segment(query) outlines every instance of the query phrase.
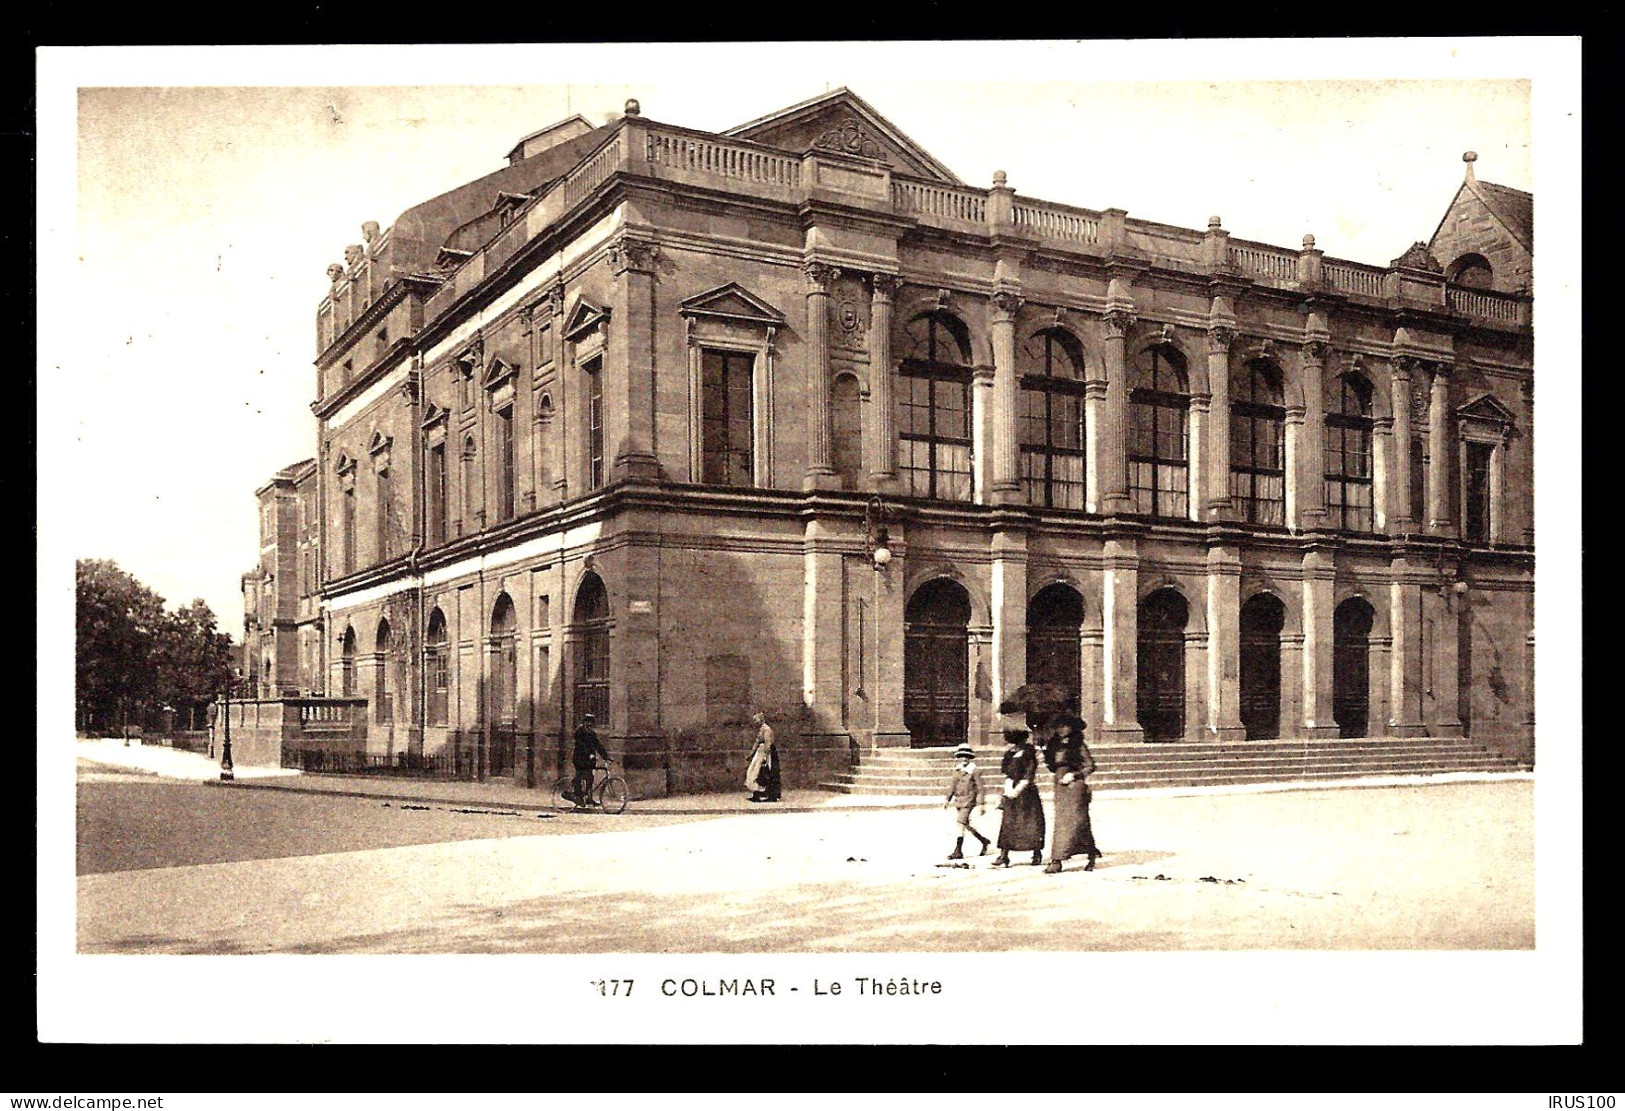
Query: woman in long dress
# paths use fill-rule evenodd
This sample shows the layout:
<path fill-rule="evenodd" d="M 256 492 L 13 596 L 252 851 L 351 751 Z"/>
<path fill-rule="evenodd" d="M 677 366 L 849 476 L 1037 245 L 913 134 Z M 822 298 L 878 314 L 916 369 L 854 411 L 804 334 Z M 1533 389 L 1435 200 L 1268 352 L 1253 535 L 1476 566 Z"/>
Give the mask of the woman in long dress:
<path fill-rule="evenodd" d="M 1089 859 L 1084 871 L 1094 871 L 1096 859 L 1101 855 L 1094 839 L 1089 812 L 1091 793 L 1086 778 L 1095 771 L 1095 762 L 1083 739 L 1085 723 L 1068 709 L 1052 718 L 1048 725 L 1044 754 L 1046 766 L 1054 773 L 1054 836 L 1046 872 L 1052 874 L 1062 871 L 1062 861 L 1076 855 L 1086 855 Z"/>
<path fill-rule="evenodd" d="M 1041 862 L 1045 836 L 1045 820 L 1042 804 L 1035 781 L 1038 765 L 1037 754 L 1026 729 L 1005 729 L 1004 735 L 1008 745 L 1001 762 L 1001 772 L 1005 779 L 998 839 L 999 854 L 992 865 L 996 867 L 1009 867 L 1011 851 L 1031 851 L 1034 866 Z"/>
<path fill-rule="evenodd" d="M 773 731 L 765 720 L 765 715 L 757 713 L 752 720 L 758 727 L 756 742 L 746 771 L 745 786 L 751 792 L 748 802 L 767 802 L 778 801 L 780 794 L 779 768 Z"/>

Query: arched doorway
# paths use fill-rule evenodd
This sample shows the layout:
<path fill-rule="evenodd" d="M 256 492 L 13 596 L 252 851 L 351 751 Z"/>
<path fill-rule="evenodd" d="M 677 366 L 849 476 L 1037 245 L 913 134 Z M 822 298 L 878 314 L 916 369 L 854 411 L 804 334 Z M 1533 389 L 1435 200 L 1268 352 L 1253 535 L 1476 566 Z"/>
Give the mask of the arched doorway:
<path fill-rule="evenodd" d="M 607 730 L 609 715 L 609 602 L 605 585 L 596 572 L 587 572 L 578 590 L 572 615 L 573 697 L 572 703 L 573 725 L 579 725 L 587 713 L 593 714 L 599 732 Z"/>
<path fill-rule="evenodd" d="M 967 741 L 968 717 L 968 625 L 971 611 L 969 595 L 963 586 L 947 578 L 933 580 L 917 590 L 905 609 L 904 692 L 904 718 L 914 748 L 958 745 Z"/>
<path fill-rule="evenodd" d="M 1137 650 L 1138 675 L 1137 688 L 1137 707 L 1138 719 L 1147 741 L 1174 741 L 1183 737 L 1185 701 L 1184 634 L 1189 614 L 1188 603 L 1176 590 L 1166 588 L 1153 591 L 1138 606 Z"/>
<path fill-rule="evenodd" d="M 502 592 L 493 606 L 490 628 L 488 662 L 490 719 L 489 775 L 511 776 L 515 769 L 517 718 L 517 635 L 515 607 L 509 595 Z"/>
<path fill-rule="evenodd" d="M 1286 614 L 1284 603 L 1272 594 L 1258 593 L 1243 605 L 1240 614 L 1239 703 L 1241 720 L 1247 740 L 1271 739 L 1280 737 L 1281 654 L 1281 634 Z"/>
<path fill-rule="evenodd" d="M 1081 692 L 1081 650 L 1080 633 L 1084 610 L 1083 598 L 1075 588 L 1063 583 L 1056 583 L 1042 589 L 1029 602 L 1027 616 L 1026 673 L 1027 682 L 1055 684 L 1077 697 Z"/>
<path fill-rule="evenodd" d="M 1375 617 L 1373 607 L 1363 598 L 1351 597 L 1339 605 L 1334 612 L 1333 713 L 1341 737 L 1362 737 L 1367 735 L 1369 711 L 1369 640 Z"/>

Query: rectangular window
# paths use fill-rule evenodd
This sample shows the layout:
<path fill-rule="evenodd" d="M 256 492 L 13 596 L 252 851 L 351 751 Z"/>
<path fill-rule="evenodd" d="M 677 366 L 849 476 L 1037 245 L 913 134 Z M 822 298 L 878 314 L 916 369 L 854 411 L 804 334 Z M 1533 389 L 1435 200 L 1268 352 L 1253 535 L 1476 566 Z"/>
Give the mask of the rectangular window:
<path fill-rule="evenodd" d="M 512 519 L 515 511 L 515 463 L 513 406 L 509 406 L 497 412 L 498 481 L 498 513 L 501 520 Z"/>
<path fill-rule="evenodd" d="M 1491 541 L 1490 532 L 1491 507 L 1490 502 L 1490 473 L 1494 447 L 1490 444 L 1469 441 L 1466 446 L 1466 497 L 1465 518 L 1466 538 L 1470 543 L 1487 544 Z"/>
<path fill-rule="evenodd" d="M 426 664 L 428 695 L 428 724 L 443 726 L 448 722 L 449 652 L 444 642 L 429 646 L 426 655 Z"/>
<path fill-rule="evenodd" d="M 439 443 L 429 448 L 427 483 L 429 542 L 431 546 L 443 544 L 447 537 L 447 511 L 446 464 L 445 443 Z"/>
<path fill-rule="evenodd" d="M 343 569 L 345 574 L 353 573 L 356 568 L 356 536 L 355 532 L 356 510 L 355 490 L 353 485 L 343 489 L 341 505 L 341 525 L 343 544 Z"/>
<path fill-rule="evenodd" d="M 701 481 L 708 484 L 739 486 L 754 486 L 754 425 L 753 398 L 754 356 L 747 353 L 704 350 L 701 359 Z"/>
<path fill-rule="evenodd" d="M 602 360 L 594 359 L 582 368 L 585 379 L 587 418 L 587 485 L 589 490 L 603 487 L 605 479 L 602 377 L 601 372 Z"/>
<path fill-rule="evenodd" d="M 970 501 L 972 496 L 970 376 L 923 370 L 904 374 L 899 380 L 900 473 L 909 494 L 948 500 Z"/>
<path fill-rule="evenodd" d="M 377 562 L 382 563 L 387 559 L 391 548 L 390 518 L 392 509 L 390 472 L 386 469 L 376 473 L 377 489 L 376 522 Z"/>

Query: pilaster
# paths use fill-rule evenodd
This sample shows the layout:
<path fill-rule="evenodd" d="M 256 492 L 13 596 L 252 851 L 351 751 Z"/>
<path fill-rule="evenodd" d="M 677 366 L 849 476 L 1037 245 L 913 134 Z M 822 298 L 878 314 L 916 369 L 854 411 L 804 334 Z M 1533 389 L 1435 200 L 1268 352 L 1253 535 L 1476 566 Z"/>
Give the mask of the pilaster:
<path fill-rule="evenodd" d="M 1305 410 L 1298 469 L 1293 473 L 1299 486 L 1298 509 L 1302 529 L 1311 529 L 1322 526 L 1326 517 L 1325 494 L 1325 432 L 1324 365 L 1329 346 L 1322 338 L 1311 338 L 1301 346 L 1301 371 Z"/>
<path fill-rule="evenodd" d="M 1207 709 L 1205 739 L 1222 743 L 1238 742 L 1245 738 L 1245 730 L 1239 717 L 1239 626 L 1241 565 L 1238 540 L 1228 538 L 1220 542 L 1210 541 L 1207 556 L 1207 626 L 1209 633 L 1206 657 Z"/>
<path fill-rule="evenodd" d="M 897 477 L 897 438 L 895 405 L 893 396 L 892 337 L 895 295 L 900 282 L 894 274 L 876 273 L 871 281 L 871 319 L 868 339 L 870 360 L 869 375 L 874 448 L 870 467 L 872 483 L 879 489 L 894 488 Z"/>
<path fill-rule="evenodd" d="M 1305 639 L 1302 664 L 1302 736 L 1337 736 L 1338 728 L 1333 711 L 1334 674 L 1334 558 L 1329 548 L 1313 544 L 1304 554 L 1302 563 L 1303 625 Z"/>
<path fill-rule="evenodd" d="M 1420 647 L 1423 618 L 1420 585 L 1415 581 L 1416 569 L 1404 551 L 1394 557 L 1391 566 L 1389 621 L 1391 642 L 1389 661 L 1388 722 L 1390 736 L 1412 737 L 1425 735 L 1421 714 L 1423 666 Z"/>
<path fill-rule="evenodd" d="M 1410 480 L 1412 465 L 1412 403 L 1413 371 L 1417 361 L 1410 357 L 1402 356 L 1390 360 L 1391 389 L 1393 418 L 1392 439 L 1392 459 L 1390 532 L 1397 535 L 1409 534 L 1414 528 L 1417 508 L 1412 506 Z"/>
<path fill-rule="evenodd" d="M 1450 372 L 1446 363 L 1434 364 L 1429 407 L 1430 464 L 1427 475 L 1428 513 L 1428 531 L 1436 535 L 1453 536 L 1455 532 L 1450 505 L 1450 489 L 1452 421 L 1450 402 Z"/>
<path fill-rule="evenodd" d="M 1101 691 L 1101 733 L 1103 739 L 1116 744 L 1143 741 L 1143 731 L 1137 720 L 1137 674 L 1138 538 L 1133 532 L 1119 531 L 1107 536 L 1104 546 L 1102 604 L 1102 617 L 1104 640 Z"/>
<path fill-rule="evenodd" d="M 992 703 L 995 708 L 1026 681 L 1027 536 L 1024 529 L 1002 528 L 994 532 L 991 543 L 992 673 Z"/>
<path fill-rule="evenodd" d="M 654 346 L 655 318 L 654 243 L 631 236 L 623 236 L 607 249 L 611 272 L 618 278 L 613 319 L 621 343 L 620 378 L 604 381 L 607 402 L 612 384 L 624 410 L 617 420 L 613 415 L 614 405 L 606 405 L 606 434 L 619 423 L 622 436 L 605 444 L 606 452 L 613 448 L 613 476 L 617 479 L 659 479 L 659 465 L 654 445 L 656 389 Z"/>
<path fill-rule="evenodd" d="M 1219 520 L 1230 505 L 1230 397 L 1229 352 L 1237 334 L 1227 298 L 1215 297 L 1210 314 L 1207 351 L 1209 388 L 1211 392 L 1211 410 L 1209 420 L 1208 482 L 1202 498 L 1205 520 Z"/>
<path fill-rule="evenodd" d="M 803 700 L 812 717 L 812 732 L 827 733 L 837 732 L 841 724 L 843 641 L 843 617 L 848 605 L 844 589 L 843 558 L 828 520 L 815 517 L 805 523 L 803 549 L 804 571 L 803 626 L 802 630 Z"/>
<path fill-rule="evenodd" d="M 1109 284 L 1108 308 L 1104 316 L 1105 340 L 1103 349 L 1107 388 L 1096 445 L 1094 469 L 1100 480 L 1099 512 L 1108 515 L 1130 512 L 1132 507 L 1128 491 L 1126 460 L 1126 436 L 1128 393 L 1126 358 L 1127 336 L 1135 321 L 1134 305 L 1125 282 L 1114 277 Z"/>
<path fill-rule="evenodd" d="M 804 266 L 807 318 L 806 336 L 809 366 L 806 379 L 807 399 L 807 462 L 803 485 L 808 490 L 837 488 L 841 482 L 832 462 L 832 435 L 830 405 L 829 319 L 832 286 L 841 273 L 836 267 L 817 261 L 808 261 Z"/>
<path fill-rule="evenodd" d="M 1020 484 L 1018 479 L 1016 437 L 1018 388 L 1015 348 L 1015 321 L 1022 301 L 1018 293 L 1011 289 L 1000 289 L 993 294 L 990 328 L 994 368 L 992 431 L 993 465 L 988 500 L 991 504 L 1020 501 Z"/>

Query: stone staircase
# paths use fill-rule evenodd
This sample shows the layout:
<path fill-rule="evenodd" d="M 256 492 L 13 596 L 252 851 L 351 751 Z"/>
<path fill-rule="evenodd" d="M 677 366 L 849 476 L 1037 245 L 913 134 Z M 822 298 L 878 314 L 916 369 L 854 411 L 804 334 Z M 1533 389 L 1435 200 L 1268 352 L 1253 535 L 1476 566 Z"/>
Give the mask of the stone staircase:
<path fill-rule="evenodd" d="M 1098 766 L 1089 782 L 1098 792 L 1155 787 L 1178 787 L 1326 781 L 1374 776 L 1421 776 L 1462 772 L 1489 773 L 1528 770 L 1528 766 L 1468 738 L 1432 737 L 1261 741 L 1230 744 L 1176 743 L 1089 746 Z M 858 795 L 939 797 L 944 794 L 953 764 L 951 748 L 881 750 L 864 755 L 860 765 L 821 784 L 824 789 Z M 985 787 L 992 793 L 1001 783 L 998 770 L 1003 747 L 985 746 L 976 749 Z M 1039 783 L 1047 798 L 1052 776 L 1040 767 Z"/>

